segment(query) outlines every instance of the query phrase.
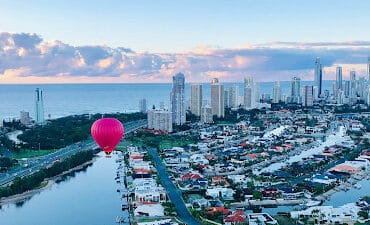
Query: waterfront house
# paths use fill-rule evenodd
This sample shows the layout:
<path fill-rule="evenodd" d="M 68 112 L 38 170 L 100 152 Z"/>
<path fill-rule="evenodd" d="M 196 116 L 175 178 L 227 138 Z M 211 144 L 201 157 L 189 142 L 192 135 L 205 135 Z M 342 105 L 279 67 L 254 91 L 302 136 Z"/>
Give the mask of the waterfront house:
<path fill-rule="evenodd" d="M 222 198 L 224 200 L 233 200 L 233 196 L 235 192 L 233 189 L 224 187 L 213 187 L 211 188 L 207 188 L 206 192 L 206 196 L 210 196 L 211 197 L 214 199 L 218 198 Z"/>
<path fill-rule="evenodd" d="M 358 217 L 358 213 L 361 209 L 353 203 L 350 203 L 337 208 L 335 208 L 332 206 L 319 206 L 311 207 L 305 210 L 297 211 L 293 211 L 289 213 L 293 219 L 299 219 L 305 217 L 312 221 L 316 224 L 344 224 L 342 223 L 352 224 L 357 221 Z"/>
<path fill-rule="evenodd" d="M 252 213 L 247 215 L 248 223 L 250 225 L 267 225 L 271 224 L 271 225 L 275 224 L 279 224 L 278 223 L 273 217 L 266 213 Z"/>
<path fill-rule="evenodd" d="M 140 219 L 137 223 L 137 225 L 180 225 L 176 222 L 173 222 L 171 218 L 167 219 L 163 219 L 151 220 L 144 220 L 146 219 L 142 220 L 145 222 L 140 222 Z"/>
<path fill-rule="evenodd" d="M 270 188 L 265 188 L 262 190 L 262 194 L 264 198 L 275 198 L 280 194 L 277 188 L 269 187 Z"/>
<path fill-rule="evenodd" d="M 203 154 L 192 154 L 190 157 L 190 161 L 195 164 L 205 164 L 203 165 L 209 164 L 209 161 L 205 158 Z"/>
<path fill-rule="evenodd" d="M 134 179 L 133 181 L 135 200 L 136 203 L 149 203 L 155 202 L 157 203 L 166 201 L 166 192 L 163 187 L 159 186 L 153 178 L 137 178 L 139 179 Z"/>
<path fill-rule="evenodd" d="M 227 225 L 235 225 L 239 224 L 246 223 L 247 219 L 246 220 L 246 216 L 242 210 L 236 210 L 238 211 L 234 211 L 231 215 L 226 216 L 224 219 L 224 224 Z"/>
<path fill-rule="evenodd" d="M 216 207 L 206 208 L 206 210 L 207 214 L 212 215 L 219 213 L 222 215 L 227 215 L 229 214 L 229 210 L 223 207 L 224 206 L 218 206 L 220 207 Z"/>
<path fill-rule="evenodd" d="M 191 181 L 195 181 L 203 177 L 198 173 L 190 172 L 188 173 L 187 173 L 181 176 L 181 179 L 183 182 L 191 180 Z"/>
<path fill-rule="evenodd" d="M 233 182 L 231 183 L 237 184 L 244 183 L 246 180 L 246 176 L 244 175 L 228 175 L 227 178 Z M 247 180 L 250 181 L 250 179 Z"/>
<path fill-rule="evenodd" d="M 134 212 L 135 216 L 156 217 L 160 217 L 164 216 L 164 207 L 160 204 L 140 204 L 142 205 L 138 205 L 134 210 Z"/>
<path fill-rule="evenodd" d="M 216 176 L 212 177 L 211 181 L 211 185 L 216 186 L 220 185 L 221 186 L 225 186 L 223 187 L 229 186 L 229 182 L 224 178 L 226 177 L 220 176 Z"/>
<path fill-rule="evenodd" d="M 327 174 L 316 174 L 312 176 L 311 181 L 311 182 L 316 183 L 318 183 L 328 185 L 335 183 L 337 180 L 337 179 L 329 177 Z"/>
<path fill-rule="evenodd" d="M 360 170 L 365 169 L 368 167 L 368 162 L 364 161 L 345 161 L 344 163 L 340 164 L 337 165 L 330 169 L 328 170 L 331 172 L 338 173 L 357 174 Z"/>

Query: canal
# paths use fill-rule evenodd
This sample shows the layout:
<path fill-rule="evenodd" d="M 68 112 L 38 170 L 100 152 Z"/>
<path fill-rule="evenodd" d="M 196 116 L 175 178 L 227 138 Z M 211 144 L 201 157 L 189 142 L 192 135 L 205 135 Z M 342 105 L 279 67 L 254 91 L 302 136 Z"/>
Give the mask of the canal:
<path fill-rule="evenodd" d="M 74 173 L 66 177 L 62 182 L 54 184 L 50 187 L 22 203 L 3 205 L 0 210 L 0 225 L 23 225 L 34 224 L 45 225 L 49 224 L 58 225 L 79 225 L 83 224 L 90 225 L 106 225 L 115 224 L 115 218 L 122 215 L 120 196 L 116 191 L 117 185 L 114 179 L 116 175 L 117 163 L 115 163 L 116 155 L 114 155 L 110 158 L 106 158 L 103 153 L 99 153 L 99 156 L 94 164 L 79 172 Z"/>
<path fill-rule="evenodd" d="M 115 161 L 117 156 L 113 154 L 111 158 L 106 158 L 103 153 L 99 153 L 99 156 L 95 162 L 84 170 L 65 177 L 64 181 L 54 184 L 50 187 L 22 203 L 3 205 L 0 210 L 0 225 L 23 225 L 34 224 L 45 225 L 49 224 L 58 225 L 79 225 L 83 224 L 90 225 L 114 225 L 116 216 L 122 216 L 120 195 L 116 192 L 117 188 L 117 183 L 115 182 L 116 170 L 118 165 Z M 186 208 L 179 192 L 169 178 L 164 166 L 155 150 L 148 150 L 153 157 L 159 174 L 168 193 L 171 200 L 175 205 L 181 219 L 185 222 L 192 225 L 199 224 L 190 214 Z M 366 195 L 370 195 L 370 180 L 364 180 L 359 182 L 363 188 L 359 189 L 353 189 L 346 192 L 343 191 L 335 193 L 329 200 L 324 202 L 324 205 L 331 205 L 337 207 L 347 203 L 354 202 Z M 262 212 L 267 212 L 274 215 L 278 212 L 288 212 L 296 207 L 290 207 L 282 206 L 275 208 L 264 208 Z"/>
<path fill-rule="evenodd" d="M 182 198 L 182 193 L 178 190 L 169 177 L 168 172 L 167 174 L 166 168 L 158 154 L 157 150 L 152 148 L 148 148 L 148 152 L 152 157 L 159 176 L 161 180 L 162 184 L 166 190 L 169 197 L 171 201 L 174 205 L 177 211 L 178 215 L 179 218 L 184 222 L 189 225 L 199 225 L 199 222 L 191 215 L 186 206 Z"/>

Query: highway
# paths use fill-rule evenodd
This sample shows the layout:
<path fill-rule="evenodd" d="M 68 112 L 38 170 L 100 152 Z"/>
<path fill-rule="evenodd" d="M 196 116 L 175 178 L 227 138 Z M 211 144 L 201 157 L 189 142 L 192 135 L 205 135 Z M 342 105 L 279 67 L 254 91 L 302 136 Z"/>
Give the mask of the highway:
<path fill-rule="evenodd" d="M 67 146 L 47 155 L 28 159 L 25 163 L 27 163 L 27 167 L 19 166 L 5 173 L 0 173 L 0 186 L 6 185 L 13 181 L 17 177 L 22 177 L 30 175 L 40 170 L 52 165 L 55 162 L 59 160 L 63 160 L 79 152 L 94 149 L 98 147 L 92 139 L 93 138 L 89 138 L 88 140 L 75 143 L 71 145 Z M 143 119 L 145 120 L 141 120 L 124 123 L 125 135 L 147 125 L 147 120 Z"/>

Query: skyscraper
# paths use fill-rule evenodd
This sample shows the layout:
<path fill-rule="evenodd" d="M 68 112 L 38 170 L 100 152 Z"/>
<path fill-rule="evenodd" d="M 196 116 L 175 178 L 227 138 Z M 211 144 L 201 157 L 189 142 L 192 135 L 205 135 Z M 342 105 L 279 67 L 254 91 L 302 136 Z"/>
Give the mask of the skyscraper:
<path fill-rule="evenodd" d="M 315 63 L 315 69 L 314 86 L 318 87 L 317 88 L 317 96 L 314 97 L 319 98 L 321 96 L 322 92 L 322 64 L 320 63 L 320 59 L 321 58 L 317 57 Z"/>
<path fill-rule="evenodd" d="M 37 88 L 35 91 L 35 119 L 36 123 L 41 125 L 44 124 L 44 112 L 43 97 L 43 93 L 41 89 Z"/>
<path fill-rule="evenodd" d="M 181 125 L 185 123 L 186 121 L 185 97 L 185 78 L 184 74 L 180 73 L 179 73 L 174 76 L 173 77 L 173 82 L 171 94 L 171 104 L 172 118 L 172 122 L 177 125 Z"/>
<path fill-rule="evenodd" d="M 254 108 L 258 106 L 257 105 L 260 101 L 259 87 L 258 83 L 253 83 L 253 100 L 254 98 L 253 106 Z"/>
<path fill-rule="evenodd" d="M 294 103 L 301 103 L 301 89 L 300 87 L 301 83 L 301 79 L 297 77 L 293 77 L 291 83 L 291 102 Z"/>
<path fill-rule="evenodd" d="M 239 89 L 238 85 L 233 85 L 229 87 L 229 104 L 231 108 L 238 108 L 239 104 Z"/>
<path fill-rule="evenodd" d="M 311 86 L 304 86 L 304 92 L 303 101 L 303 105 L 307 107 L 312 106 L 313 106 L 313 86 L 309 85 Z"/>
<path fill-rule="evenodd" d="M 139 105 L 139 109 L 141 113 L 146 113 L 147 111 L 147 102 L 145 98 L 141 99 L 140 98 Z"/>
<path fill-rule="evenodd" d="M 367 65 L 367 73 L 368 81 L 370 81 L 370 56 L 368 56 Z"/>
<path fill-rule="evenodd" d="M 251 109 L 253 104 L 253 96 L 252 98 L 253 94 L 252 95 L 253 91 L 253 90 L 251 86 L 249 85 L 247 85 L 244 89 L 244 108 L 247 109 Z"/>
<path fill-rule="evenodd" d="M 342 68 L 343 67 L 340 66 L 336 67 L 336 89 L 339 90 L 343 90 L 342 83 L 343 83 L 342 76 Z"/>
<path fill-rule="evenodd" d="M 212 114 L 217 116 L 218 117 L 224 117 L 224 111 L 225 113 L 224 104 L 224 85 L 219 83 L 218 82 L 218 78 L 217 80 L 216 78 L 212 80 L 211 85 L 211 102 Z"/>
<path fill-rule="evenodd" d="M 249 109 L 254 108 L 256 107 L 256 103 L 259 102 L 259 99 L 258 86 L 253 82 L 253 78 L 252 77 L 248 77 L 244 79 L 244 105 L 245 109 Z"/>
<path fill-rule="evenodd" d="M 350 95 L 350 81 L 346 80 L 344 82 L 343 80 L 343 85 L 344 95 L 345 97 L 349 97 Z"/>
<path fill-rule="evenodd" d="M 274 82 L 273 93 L 273 103 L 279 103 L 281 100 L 281 90 L 280 81 L 276 81 Z"/>
<path fill-rule="evenodd" d="M 202 85 L 200 84 L 191 84 L 190 109 L 193 114 L 197 116 L 199 116 L 201 115 L 202 101 L 203 101 L 202 96 Z"/>
<path fill-rule="evenodd" d="M 224 106 L 225 108 L 229 108 L 230 107 L 229 98 L 229 91 L 225 89 L 224 92 Z"/>
<path fill-rule="evenodd" d="M 353 70 L 351 70 L 350 73 L 350 85 L 349 89 L 350 87 L 349 93 L 350 91 L 349 95 L 350 93 L 350 98 L 356 98 L 356 72 Z"/>

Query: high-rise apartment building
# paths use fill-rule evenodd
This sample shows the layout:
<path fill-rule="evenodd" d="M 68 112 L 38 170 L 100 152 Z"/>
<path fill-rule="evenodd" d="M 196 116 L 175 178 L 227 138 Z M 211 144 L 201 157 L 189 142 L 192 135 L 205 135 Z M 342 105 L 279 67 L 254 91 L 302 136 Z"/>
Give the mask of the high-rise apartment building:
<path fill-rule="evenodd" d="M 301 79 L 297 77 L 293 77 L 291 83 L 291 102 L 294 103 L 301 103 Z"/>
<path fill-rule="evenodd" d="M 307 107 L 313 106 L 313 102 L 314 98 L 313 93 L 314 95 L 313 90 L 313 86 L 309 85 L 310 86 L 304 86 L 303 104 L 303 105 Z"/>
<path fill-rule="evenodd" d="M 184 74 L 180 73 L 179 73 L 174 76 L 173 77 L 173 81 L 171 95 L 171 99 L 170 97 L 171 102 L 172 122 L 177 125 L 181 125 L 185 123 L 186 121 L 185 97 L 185 78 Z"/>
<path fill-rule="evenodd" d="M 144 97 L 143 99 L 140 99 L 139 104 L 139 109 L 141 113 L 146 113 L 147 111 L 147 101 Z"/>
<path fill-rule="evenodd" d="M 317 88 L 317 96 L 315 96 L 315 98 L 319 98 L 321 96 L 322 92 L 322 75 L 323 77 L 322 68 L 322 64 L 320 63 L 320 59 L 321 58 L 317 57 L 315 63 L 315 67 L 314 74 L 315 72 L 314 81 L 314 86 L 318 87 Z"/>
<path fill-rule="evenodd" d="M 343 90 L 342 83 L 343 83 L 342 74 L 342 68 L 343 67 L 340 66 L 336 67 L 336 89 L 339 90 Z"/>
<path fill-rule="evenodd" d="M 357 94 L 356 76 L 356 72 L 353 70 L 351 70 L 350 73 L 350 97 L 351 99 L 355 99 Z"/>
<path fill-rule="evenodd" d="M 148 117 L 148 128 L 151 129 L 163 131 L 172 132 L 173 131 L 172 122 L 172 114 L 170 111 L 164 110 L 158 110 L 152 109 L 154 110 L 148 110 L 147 119 Z"/>
<path fill-rule="evenodd" d="M 370 56 L 368 56 L 367 63 L 367 76 L 369 83 L 370 81 Z"/>
<path fill-rule="evenodd" d="M 229 104 L 231 108 L 238 108 L 239 106 L 239 89 L 238 85 L 233 85 L 229 87 Z"/>
<path fill-rule="evenodd" d="M 230 108 L 229 95 L 229 91 L 225 89 L 224 90 L 224 107 L 226 108 Z"/>
<path fill-rule="evenodd" d="M 29 113 L 29 112 L 24 111 L 20 111 L 20 123 L 26 126 L 30 125 L 31 123 L 31 119 Z"/>
<path fill-rule="evenodd" d="M 276 81 L 274 82 L 273 93 L 273 97 L 272 102 L 275 103 L 279 103 L 281 100 L 281 90 L 280 81 Z"/>
<path fill-rule="evenodd" d="M 244 79 L 244 108 L 247 109 L 255 108 L 259 101 L 259 90 L 258 85 L 253 82 L 253 78 L 252 77 L 248 77 Z"/>
<path fill-rule="evenodd" d="M 223 117 L 225 116 L 224 97 L 224 85 L 219 83 L 217 79 L 213 79 L 211 85 L 211 102 L 212 114 L 217 116 L 218 117 Z"/>
<path fill-rule="evenodd" d="M 200 84 L 191 84 L 191 88 L 190 105 L 190 109 L 193 114 L 197 116 L 199 116 L 201 115 L 202 103 L 203 99 L 202 94 L 202 85 Z"/>
<path fill-rule="evenodd" d="M 43 95 L 43 91 L 41 89 L 37 88 L 35 91 L 35 120 L 37 124 L 41 125 L 45 123 L 44 116 L 44 110 Z"/>

